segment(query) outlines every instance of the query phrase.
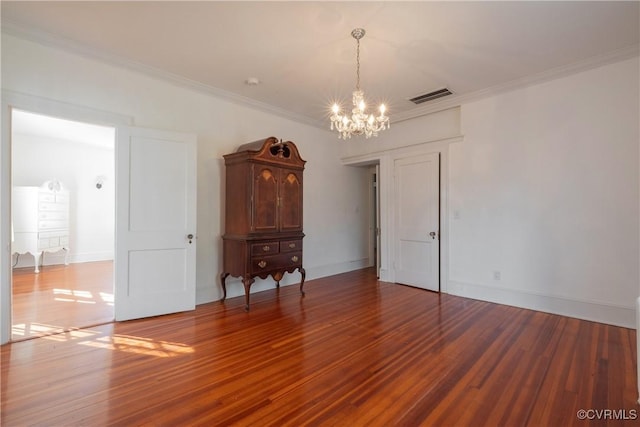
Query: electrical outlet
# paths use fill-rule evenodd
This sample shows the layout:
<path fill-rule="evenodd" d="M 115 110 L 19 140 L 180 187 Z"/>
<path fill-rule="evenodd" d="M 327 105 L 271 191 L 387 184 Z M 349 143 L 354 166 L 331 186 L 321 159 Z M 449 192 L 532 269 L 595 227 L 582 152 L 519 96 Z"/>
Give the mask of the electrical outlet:
<path fill-rule="evenodd" d="M 493 271 L 493 279 L 498 281 L 501 280 L 501 272 L 499 271 Z"/>

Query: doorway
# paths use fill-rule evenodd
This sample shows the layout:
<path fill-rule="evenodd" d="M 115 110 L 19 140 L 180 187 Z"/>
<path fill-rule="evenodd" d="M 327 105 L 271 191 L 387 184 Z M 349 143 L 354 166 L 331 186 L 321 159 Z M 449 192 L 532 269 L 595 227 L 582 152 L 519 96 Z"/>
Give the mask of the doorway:
<path fill-rule="evenodd" d="M 376 276 L 380 279 L 381 259 L 381 233 L 380 210 L 380 167 L 378 163 L 369 167 L 369 209 L 370 215 L 369 224 L 369 254 L 370 264 L 374 266 L 376 271 Z"/>
<path fill-rule="evenodd" d="M 114 321 L 114 275 L 113 266 L 115 241 L 115 128 L 56 118 L 12 108 L 11 117 L 12 228 L 11 232 L 12 292 L 12 323 L 11 339 L 15 341 Z"/>

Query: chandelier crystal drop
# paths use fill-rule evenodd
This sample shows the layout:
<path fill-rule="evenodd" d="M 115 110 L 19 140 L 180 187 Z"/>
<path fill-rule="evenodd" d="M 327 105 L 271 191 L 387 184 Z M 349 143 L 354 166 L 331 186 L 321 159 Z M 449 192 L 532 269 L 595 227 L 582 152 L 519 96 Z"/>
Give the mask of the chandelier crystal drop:
<path fill-rule="evenodd" d="M 352 37 L 357 40 L 357 56 L 356 89 L 353 93 L 352 99 L 353 107 L 350 118 L 345 111 L 342 115 L 339 104 L 332 105 L 332 113 L 330 117 L 331 123 L 331 130 L 335 130 L 339 133 L 339 138 L 346 139 L 351 138 L 352 135 L 363 135 L 367 138 L 379 135 L 377 133 L 390 127 L 389 117 L 385 116 L 386 108 L 382 103 L 379 108 L 380 115 L 376 117 L 372 114 L 367 114 L 363 91 L 360 88 L 360 40 L 365 34 L 365 30 L 361 28 L 356 28 L 351 33 Z"/>

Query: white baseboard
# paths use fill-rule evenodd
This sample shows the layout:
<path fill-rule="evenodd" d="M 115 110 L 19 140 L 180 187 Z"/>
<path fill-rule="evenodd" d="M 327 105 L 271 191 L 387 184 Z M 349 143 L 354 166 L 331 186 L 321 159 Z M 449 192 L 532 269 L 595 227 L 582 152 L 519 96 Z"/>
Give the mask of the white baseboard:
<path fill-rule="evenodd" d="M 114 255 L 113 251 L 107 251 L 105 252 L 83 253 L 70 253 L 68 259 L 68 263 L 77 263 L 92 262 L 112 260 L 114 259 Z M 43 265 L 55 265 L 64 264 L 65 258 L 65 254 L 63 250 L 58 252 L 52 253 L 48 252 L 44 254 L 44 260 Z M 15 268 L 29 267 L 34 267 L 35 257 L 30 254 L 21 254 Z M 12 258 L 12 266 L 15 262 L 16 255 L 14 254 Z"/>
<path fill-rule="evenodd" d="M 114 260 L 114 252 L 96 252 L 94 253 L 90 253 L 70 254 L 69 259 L 69 263 L 77 263 L 92 262 L 103 261 Z"/>
<path fill-rule="evenodd" d="M 306 269 L 306 278 L 307 280 L 330 276 L 370 267 L 369 258 L 361 258 L 363 259 L 354 260 L 346 262 L 334 264 L 312 267 Z"/>
<path fill-rule="evenodd" d="M 365 258 L 357 260 L 341 263 L 305 268 L 306 275 L 305 280 L 306 281 L 369 267 L 369 258 Z M 219 300 L 223 297 L 218 275 L 216 275 L 215 285 L 209 284 L 205 286 L 197 286 L 196 291 L 196 304 L 203 304 Z M 226 280 L 227 298 L 230 298 L 244 295 L 244 288 L 240 278 L 228 277 Z M 251 293 L 275 288 L 275 282 L 269 277 L 264 280 L 257 278 L 255 282 L 251 287 Z M 300 274 L 296 271 L 291 274 L 285 274 L 280 283 L 281 287 L 283 286 L 296 285 L 300 283 Z"/>
<path fill-rule="evenodd" d="M 448 293 L 454 295 L 485 301 L 529 309 L 602 323 L 634 329 L 636 328 L 636 315 L 634 307 L 609 304 L 527 292 L 510 289 L 493 287 L 454 281 L 449 280 L 448 285 Z"/>

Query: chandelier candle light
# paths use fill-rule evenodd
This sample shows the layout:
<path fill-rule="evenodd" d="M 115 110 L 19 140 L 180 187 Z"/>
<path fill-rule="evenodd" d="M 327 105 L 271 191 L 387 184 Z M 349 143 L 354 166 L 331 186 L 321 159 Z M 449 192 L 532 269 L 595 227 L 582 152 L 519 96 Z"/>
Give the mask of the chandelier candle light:
<path fill-rule="evenodd" d="M 351 117 L 346 114 L 340 114 L 340 108 L 337 103 L 332 106 L 331 125 L 331 130 L 336 130 L 339 134 L 339 138 L 345 139 L 349 138 L 353 135 L 363 135 L 367 138 L 378 135 L 378 132 L 389 128 L 389 117 L 385 115 L 386 108 L 384 104 L 379 106 L 380 115 L 376 117 L 372 114 L 368 115 L 366 112 L 366 106 L 363 93 L 360 89 L 360 40 L 365 34 L 365 30 L 361 28 L 356 28 L 351 33 L 352 37 L 357 40 L 357 72 L 356 89 L 353 93 L 353 107 Z"/>

